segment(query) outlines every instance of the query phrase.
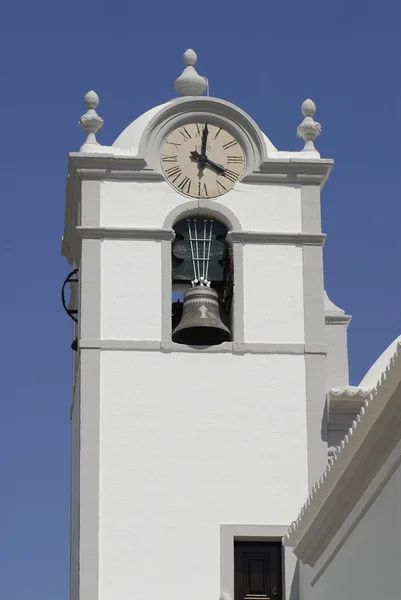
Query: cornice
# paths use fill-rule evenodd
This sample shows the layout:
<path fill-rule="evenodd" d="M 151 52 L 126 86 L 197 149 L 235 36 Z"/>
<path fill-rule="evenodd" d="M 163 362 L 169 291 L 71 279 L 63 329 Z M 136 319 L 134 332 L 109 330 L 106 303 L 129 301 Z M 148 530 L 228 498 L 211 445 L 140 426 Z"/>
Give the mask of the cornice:
<path fill-rule="evenodd" d="M 312 245 L 323 246 L 326 238 L 325 234 L 316 233 L 294 232 L 269 232 L 247 231 L 238 231 L 232 230 L 227 235 L 227 240 L 229 243 L 238 242 L 246 244 L 284 244 L 307 245 Z"/>
<path fill-rule="evenodd" d="M 311 493 L 304 505 L 297 520 L 293 522 L 284 540 L 285 545 L 293 547 L 295 555 L 308 565 L 313 566 L 346 519 L 400 439 L 401 421 L 401 342 L 396 351 L 376 387 L 364 400 L 364 405 L 337 450 L 319 481 L 314 485 Z"/>
<path fill-rule="evenodd" d="M 325 313 L 325 323 L 331 325 L 345 325 L 347 328 L 352 319 L 352 316 L 350 315 L 343 314 Z"/>
<path fill-rule="evenodd" d="M 294 184 L 307 184 L 323 186 L 329 175 L 335 162 L 331 159 L 323 159 L 281 158 L 277 159 L 268 159 L 262 162 L 259 169 L 247 175 L 242 179 L 242 183 L 271 183 Z"/>
<path fill-rule="evenodd" d="M 162 341 L 152 340 L 134 340 L 90 339 L 80 339 L 78 345 L 79 349 L 123 350 L 130 351 L 153 351 L 195 353 L 215 353 L 252 354 L 268 354 L 301 355 L 311 353 L 325 354 L 327 349 L 323 346 L 309 348 L 301 343 L 263 343 L 241 342 L 227 342 L 214 346 L 192 346 L 180 344 L 167 340 Z"/>
<path fill-rule="evenodd" d="M 349 423 L 345 430 L 348 431 L 351 418 L 358 414 L 364 405 L 366 397 L 367 399 L 373 390 L 372 388 L 362 388 L 354 386 L 343 386 L 330 389 L 327 395 L 328 417 L 328 428 Z"/>
<path fill-rule="evenodd" d="M 357 397 L 364 399 L 370 395 L 374 388 L 367 388 L 355 386 L 348 386 L 340 386 L 331 388 L 328 394 L 329 400 L 332 404 L 340 399 L 347 399 Z"/>
<path fill-rule="evenodd" d="M 110 179 L 135 181 L 140 180 L 163 181 L 164 178 L 162 174 L 148 166 L 147 162 L 141 157 L 129 155 L 101 154 L 94 154 L 70 153 L 70 172 L 75 171 L 80 178 Z M 259 169 L 248 174 L 242 179 L 242 183 L 271 183 L 294 184 L 313 184 L 322 186 L 328 177 L 334 164 L 333 159 L 317 159 L 281 158 L 279 159 L 266 159 L 261 164 Z"/>
<path fill-rule="evenodd" d="M 70 169 L 80 180 L 85 179 L 96 179 L 101 180 L 106 179 L 110 180 L 149 181 L 164 181 L 163 175 L 150 168 L 144 159 L 139 157 L 110 154 L 94 154 L 70 153 L 70 161 L 69 165 Z"/>
<path fill-rule="evenodd" d="M 82 238 L 99 239 L 135 239 L 139 240 L 168 241 L 172 241 L 175 236 L 173 229 L 151 228 L 119 227 L 104 227 L 106 226 L 88 227 L 79 226 L 75 228 Z"/>

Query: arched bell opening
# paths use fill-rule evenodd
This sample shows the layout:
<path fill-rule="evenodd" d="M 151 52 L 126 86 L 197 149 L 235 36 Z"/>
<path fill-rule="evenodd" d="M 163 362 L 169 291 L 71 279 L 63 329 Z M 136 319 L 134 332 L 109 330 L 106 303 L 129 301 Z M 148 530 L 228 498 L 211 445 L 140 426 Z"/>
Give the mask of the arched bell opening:
<path fill-rule="evenodd" d="M 175 239 L 172 245 L 172 341 L 186 345 L 205 346 L 216 345 L 232 339 L 233 270 L 232 253 L 226 239 L 228 229 L 224 224 L 205 215 L 193 215 L 174 224 Z"/>

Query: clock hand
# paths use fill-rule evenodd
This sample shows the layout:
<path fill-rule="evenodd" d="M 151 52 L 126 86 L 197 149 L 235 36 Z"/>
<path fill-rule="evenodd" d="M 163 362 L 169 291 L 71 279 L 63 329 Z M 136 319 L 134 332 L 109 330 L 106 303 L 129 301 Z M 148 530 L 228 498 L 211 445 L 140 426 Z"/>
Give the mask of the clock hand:
<path fill-rule="evenodd" d="M 205 163 L 209 165 L 215 169 L 218 173 L 223 173 L 225 172 L 225 168 L 211 160 L 207 158 L 206 157 Z"/>
<path fill-rule="evenodd" d="M 200 159 L 199 160 L 201 169 L 203 170 L 205 166 L 206 158 L 207 160 L 206 151 L 207 146 L 208 128 L 207 123 L 205 123 L 202 135 L 202 143 L 201 148 Z"/>
<path fill-rule="evenodd" d="M 225 172 L 225 168 L 211 160 L 206 157 L 205 159 L 204 157 L 204 163 L 212 167 L 218 172 L 222 174 Z M 197 159 L 201 165 L 202 158 L 202 155 L 200 154 L 196 151 L 191 151 L 190 153 L 192 158 Z"/>

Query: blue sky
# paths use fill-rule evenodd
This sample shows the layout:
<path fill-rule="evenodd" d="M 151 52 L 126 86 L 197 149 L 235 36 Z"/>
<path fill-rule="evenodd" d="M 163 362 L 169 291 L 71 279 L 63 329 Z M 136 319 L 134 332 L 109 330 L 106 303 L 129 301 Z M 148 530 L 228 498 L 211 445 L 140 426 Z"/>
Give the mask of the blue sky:
<path fill-rule="evenodd" d="M 400 6 L 398 0 L 376 3 L 357 0 L 286 2 L 221 0 L 213 3 L 163 2 L 61 3 L 45 1 L 37 3 L 16 2 L 3 9 L 1 21 L 0 119 L 2 186 L 2 270 L 3 384 L 0 442 L 2 448 L 0 505 L 2 540 L 0 547 L 1 596 L 10 600 L 67 600 L 69 575 L 69 464 L 71 379 L 70 324 L 60 305 L 60 286 L 69 266 L 60 255 L 68 151 L 77 151 L 85 138 L 77 123 L 84 110 L 83 95 L 92 88 L 100 95 L 99 113 L 106 122 L 98 137 L 101 143 L 111 144 L 123 128 L 143 111 L 174 96 L 173 80 L 182 72 L 182 52 L 189 46 L 198 52 L 198 71 L 210 79 L 211 95 L 225 98 L 247 111 L 281 151 L 302 148 L 295 131 L 301 120 L 300 103 L 309 96 L 317 103 L 316 119 L 322 123 L 322 133 L 316 144 L 323 157 L 335 158 L 335 167 L 322 195 L 323 230 L 328 236 L 324 252 L 326 288 L 332 300 L 354 317 L 349 330 L 350 377 L 356 385 L 377 356 L 400 332 L 400 92 Z"/>

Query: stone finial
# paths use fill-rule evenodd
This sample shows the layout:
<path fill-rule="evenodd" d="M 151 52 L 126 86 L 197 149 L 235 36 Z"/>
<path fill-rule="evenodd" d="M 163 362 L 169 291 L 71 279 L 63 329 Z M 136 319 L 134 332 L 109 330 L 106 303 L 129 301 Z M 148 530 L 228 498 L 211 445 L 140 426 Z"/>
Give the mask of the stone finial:
<path fill-rule="evenodd" d="M 180 96 L 199 96 L 203 94 L 207 88 L 207 80 L 203 77 L 199 75 L 194 67 L 197 61 L 197 55 L 192 49 L 188 49 L 184 54 L 184 63 L 186 66 L 180 77 L 177 78 L 174 85 L 177 92 Z"/>
<path fill-rule="evenodd" d="M 314 121 L 313 117 L 316 111 L 316 104 L 310 99 L 306 99 L 302 104 L 301 108 L 303 116 L 305 117 L 297 129 L 297 135 L 305 140 L 305 145 L 302 151 L 316 151 L 314 144 L 314 140 L 321 132 L 321 126 L 319 122 Z"/>
<path fill-rule="evenodd" d="M 87 111 L 84 115 L 81 116 L 79 123 L 88 136 L 84 146 L 88 144 L 98 144 L 96 137 L 96 133 L 100 130 L 104 123 L 103 119 L 99 116 L 95 110 L 99 103 L 99 98 L 95 91 L 90 91 L 85 95 L 84 100 Z"/>

